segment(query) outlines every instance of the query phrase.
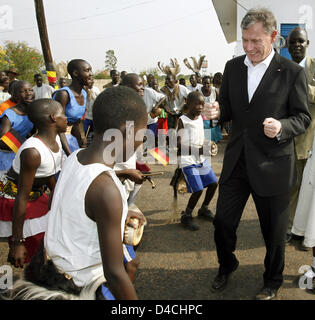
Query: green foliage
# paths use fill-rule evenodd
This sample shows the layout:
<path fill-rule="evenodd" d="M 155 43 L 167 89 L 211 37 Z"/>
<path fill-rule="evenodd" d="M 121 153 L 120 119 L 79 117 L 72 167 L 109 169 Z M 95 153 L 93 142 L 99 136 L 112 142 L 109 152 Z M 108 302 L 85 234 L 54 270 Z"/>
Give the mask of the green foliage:
<path fill-rule="evenodd" d="M 159 73 L 159 69 L 157 68 L 150 68 L 143 70 L 138 74 L 143 77 L 145 75 L 147 76 L 149 74 L 153 74 L 156 79 L 159 79 L 160 78 Z"/>
<path fill-rule="evenodd" d="M 28 46 L 27 42 L 18 42 L 6 41 L 4 47 L 1 48 L 0 53 L 0 70 L 6 70 L 10 67 L 16 68 L 19 74 L 17 77 L 19 79 L 28 81 L 33 84 L 34 74 L 40 73 L 44 66 L 44 60 L 42 54 L 36 49 Z"/>
<path fill-rule="evenodd" d="M 106 50 L 105 64 L 105 68 L 111 70 L 116 69 L 117 63 L 117 58 L 115 56 L 114 50 L 108 50 L 107 52 Z"/>

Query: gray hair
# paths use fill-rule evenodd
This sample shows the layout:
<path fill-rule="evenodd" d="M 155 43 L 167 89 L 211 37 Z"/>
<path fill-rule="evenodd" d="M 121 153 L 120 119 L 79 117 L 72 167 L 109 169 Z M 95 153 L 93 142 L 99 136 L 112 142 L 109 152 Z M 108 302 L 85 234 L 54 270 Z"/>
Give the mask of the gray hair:
<path fill-rule="evenodd" d="M 259 22 L 263 22 L 263 26 L 266 32 L 267 33 L 271 35 L 276 29 L 277 31 L 277 23 L 276 19 L 274 15 L 269 9 L 265 8 L 254 8 L 249 10 L 242 20 L 241 25 L 242 30 L 246 30 L 251 27 L 254 23 Z"/>

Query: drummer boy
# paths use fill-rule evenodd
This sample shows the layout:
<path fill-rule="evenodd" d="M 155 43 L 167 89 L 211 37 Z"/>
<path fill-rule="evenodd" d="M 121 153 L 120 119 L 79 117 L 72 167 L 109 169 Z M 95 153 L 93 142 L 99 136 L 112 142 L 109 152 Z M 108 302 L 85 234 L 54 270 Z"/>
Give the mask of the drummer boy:
<path fill-rule="evenodd" d="M 106 282 L 102 286 L 101 291 L 105 299 L 138 299 L 133 285 L 134 275 L 138 262 L 134 260 L 133 253 L 126 247 L 122 243 L 126 219 L 131 216 L 138 218 L 141 225 L 145 223 L 144 215 L 134 212 L 128 212 L 128 208 L 125 190 L 118 177 L 123 176 L 138 183 L 143 183 L 144 177 L 139 170 L 126 170 L 116 173 L 113 169 L 116 160 L 120 157 L 126 162 L 142 142 L 147 122 L 146 108 L 142 98 L 133 90 L 122 85 L 102 92 L 95 101 L 93 106 L 94 136 L 92 143 L 85 149 L 78 150 L 71 154 L 65 162 L 54 193 L 44 244 L 47 254 L 60 271 L 70 275 L 78 287 L 86 286 L 96 278 L 104 275 Z M 122 137 L 122 147 L 115 151 L 114 158 L 110 145 L 112 141 L 106 137 L 109 129 L 116 130 Z M 129 134 L 134 129 L 134 136 Z M 127 148 L 130 144 L 134 148 Z"/>

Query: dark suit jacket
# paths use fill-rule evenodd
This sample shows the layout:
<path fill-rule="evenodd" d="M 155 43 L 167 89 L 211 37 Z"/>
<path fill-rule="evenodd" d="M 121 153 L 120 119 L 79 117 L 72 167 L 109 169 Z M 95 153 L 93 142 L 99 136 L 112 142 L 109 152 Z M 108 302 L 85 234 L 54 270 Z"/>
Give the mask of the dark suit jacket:
<path fill-rule="evenodd" d="M 219 99 L 221 113 L 220 122 L 232 120 L 232 130 L 225 153 L 220 181 L 221 184 L 228 180 L 236 164 L 243 148 L 245 155 L 248 179 L 255 193 L 261 196 L 274 196 L 289 192 L 296 183 L 296 175 L 294 141 L 294 137 L 304 133 L 310 122 L 311 118 L 308 108 L 308 88 L 304 68 L 281 56 L 276 53 L 261 81 L 250 103 L 248 99 L 247 78 L 247 67 L 244 63 L 245 55 L 236 58 L 227 62 L 224 73 Z M 280 120 L 282 127 L 281 139 L 270 139 L 264 133 L 263 120 L 270 117 Z"/>

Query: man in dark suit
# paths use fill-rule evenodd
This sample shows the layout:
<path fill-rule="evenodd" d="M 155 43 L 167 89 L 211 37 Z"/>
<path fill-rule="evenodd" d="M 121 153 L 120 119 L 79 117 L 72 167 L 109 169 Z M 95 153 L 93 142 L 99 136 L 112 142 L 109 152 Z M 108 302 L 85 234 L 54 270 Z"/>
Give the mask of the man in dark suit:
<path fill-rule="evenodd" d="M 311 120 L 308 108 L 308 91 L 304 68 L 278 55 L 273 49 L 277 34 L 275 17 L 268 9 L 250 9 L 241 22 L 243 47 L 246 54 L 227 62 L 220 91 L 219 105 L 213 108 L 213 119 L 219 116 L 221 123 L 232 120 L 232 132 L 225 153 L 222 172 L 219 183 L 219 194 L 216 214 L 214 222 L 217 253 L 220 266 L 219 271 L 212 284 L 212 290 L 217 291 L 226 287 L 229 276 L 238 266 L 238 261 L 233 253 L 236 246 L 236 232 L 242 213 L 250 194 L 254 199 L 266 247 L 264 285 L 255 298 L 261 300 L 267 300 L 275 298 L 283 280 L 285 241 L 289 215 L 289 202 L 290 192 L 296 182 L 294 137 L 304 133 Z"/>

